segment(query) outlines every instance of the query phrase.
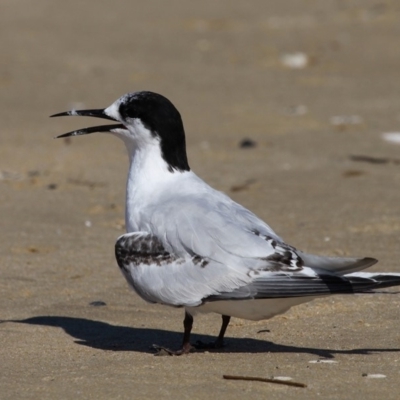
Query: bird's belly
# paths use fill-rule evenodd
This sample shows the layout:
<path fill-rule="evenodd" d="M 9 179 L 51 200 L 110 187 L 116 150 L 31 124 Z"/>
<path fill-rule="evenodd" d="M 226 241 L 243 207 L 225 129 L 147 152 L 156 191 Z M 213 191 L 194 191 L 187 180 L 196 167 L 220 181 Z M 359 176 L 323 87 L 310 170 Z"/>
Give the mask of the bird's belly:
<path fill-rule="evenodd" d="M 305 297 L 281 298 L 246 300 L 219 301 L 209 302 L 197 307 L 187 307 L 187 311 L 192 314 L 199 312 L 205 312 L 203 313 L 214 312 L 223 315 L 244 319 L 257 321 L 271 318 L 276 315 L 284 313 L 293 306 L 314 300 L 318 296 L 309 296 Z"/>
<path fill-rule="evenodd" d="M 147 264 L 143 263 L 138 265 L 132 263 L 125 266 L 121 270 L 129 284 L 140 297 L 149 302 L 156 303 L 178 307 L 187 306 L 196 306 L 201 303 L 202 292 L 196 292 L 196 288 L 203 286 L 195 279 L 189 280 L 182 276 L 181 271 L 187 268 L 194 268 L 191 261 L 179 260 L 170 261 L 155 263 L 157 262 Z"/>

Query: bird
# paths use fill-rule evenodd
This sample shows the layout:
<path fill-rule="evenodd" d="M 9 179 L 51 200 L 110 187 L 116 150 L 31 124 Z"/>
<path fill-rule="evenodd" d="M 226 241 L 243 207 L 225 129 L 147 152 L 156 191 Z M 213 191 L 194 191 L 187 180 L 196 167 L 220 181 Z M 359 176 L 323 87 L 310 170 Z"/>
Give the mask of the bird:
<path fill-rule="evenodd" d="M 171 355 L 187 354 L 198 349 L 223 347 L 225 331 L 232 317 L 255 321 L 264 320 L 285 312 L 292 307 L 323 296 L 338 294 L 372 293 L 377 289 L 400 285 L 400 273 L 359 272 L 377 263 L 377 259 L 368 257 L 360 258 L 326 257 L 305 253 L 288 244 L 265 222 L 223 193 L 212 188 L 191 170 L 187 158 L 184 127 L 181 115 L 172 102 L 162 95 L 148 91 L 126 93 L 105 109 L 73 110 L 55 114 L 50 117 L 71 116 L 94 117 L 113 121 L 113 124 L 90 127 L 72 131 L 55 137 L 62 138 L 104 132 L 122 139 L 128 152 L 129 162 L 126 190 L 125 225 L 127 233 L 118 238 L 115 245 L 116 262 L 129 285 L 144 301 L 185 309 L 182 346 L 176 350 L 156 345 L 156 349 Z M 190 337 L 196 313 L 216 313 L 222 315 L 222 326 L 215 342 L 191 344 Z"/>

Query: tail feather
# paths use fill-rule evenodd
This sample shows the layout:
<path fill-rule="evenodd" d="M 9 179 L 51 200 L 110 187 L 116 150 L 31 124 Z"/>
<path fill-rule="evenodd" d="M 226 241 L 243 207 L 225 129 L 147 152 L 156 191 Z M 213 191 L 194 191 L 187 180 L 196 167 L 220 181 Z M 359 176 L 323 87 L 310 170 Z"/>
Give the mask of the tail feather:
<path fill-rule="evenodd" d="M 314 269 L 327 271 L 334 274 L 339 275 L 344 275 L 349 273 L 354 272 L 360 271 L 370 267 L 378 262 L 378 260 L 373 258 L 368 257 L 364 258 L 354 258 L 332 257 L 318 256 L 310 254 L 305 253 L 298 251 L 299 254 L 303 261 L 306 266 Z"/>

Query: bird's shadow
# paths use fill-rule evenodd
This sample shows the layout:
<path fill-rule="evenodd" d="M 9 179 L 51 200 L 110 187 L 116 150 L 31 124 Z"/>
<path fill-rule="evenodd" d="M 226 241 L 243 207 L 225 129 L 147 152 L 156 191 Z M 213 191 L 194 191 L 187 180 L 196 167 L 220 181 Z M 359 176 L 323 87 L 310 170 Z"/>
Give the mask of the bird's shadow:
<path fill-rule="evenodd" d="M 160 344 L 174 348 L 178 348 L 183 334 L 159 329 L 141 328 L 113 325 L 103 322 L 80 318 L 60 316 L 38 316 L 22 320 L 2 321 L 29 324 L 62 328 L 67 334 L 76 339 L 74 343 L 98 349 L 113 351 L 128 351 L 149 353 L 156 352 L 150 347 L 154 343 Z M 335 354 L 366 354 L 386 352 L 399 352 L 400 348 L 363 348 L 347 350 L 341 350 L 321 348 L 292 346 L 283 345 L 263 340 L 243 338 L 226 338 L 227 346 L 220 350 L 226 353 L 305 353 L 324 358 L 333 358 Z M 208 335 L 193 335 L 193 341 L 211 342 L 216 338 Z"/>

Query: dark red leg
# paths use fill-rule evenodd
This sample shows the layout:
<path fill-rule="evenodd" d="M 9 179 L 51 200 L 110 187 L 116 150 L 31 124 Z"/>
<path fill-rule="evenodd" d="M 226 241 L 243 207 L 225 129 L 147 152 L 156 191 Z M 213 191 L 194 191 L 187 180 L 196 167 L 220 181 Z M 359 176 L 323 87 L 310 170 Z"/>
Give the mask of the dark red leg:
<path fill-rule="evenodd" d="M 222 315 L 222 323 L 220 331 L 218 336 L 215 342 L 208 343 L 204 343 L 200 341 L 196 342 L 195 348 L 199 349 L 212 349 L 221 348 L 224 346 L 223 341 L 225 333 L 231 318 L 230 316 Z"/>
<path fill-rule="evenodd" d="M 185 317 L 183 322 L 184 328 L 184 333 L 183 337 L 182 348 L 176 351 L 171 350 L 162 346 L 154 345 L 152 346 L 159 352 L 155 355 L 178 355 L 187 354 L 194 350 L 190 343 L 190 337 L 193 324 L 193 317 L 189 313 L 185 312 Z"/>
<path fill-rule="evenodd" d="M 184 330 L 183 340 L 182 347 L 183 353 L 189 353 L 193 348 L 190 344 L 190 337 L 193 324 L 193 319 L 192 315 L 186 312 L 185 313 L 185 317 L 183 322 Z"/>
<path fill-rule="evenodd" d="M 223 347 L 223 341 L 226 330 L 229 324 L 231 318 L 230 316 L 222 315 L 222 324 L 218 337 L 215 342 L 215 348 L 219 348 Z"/>

